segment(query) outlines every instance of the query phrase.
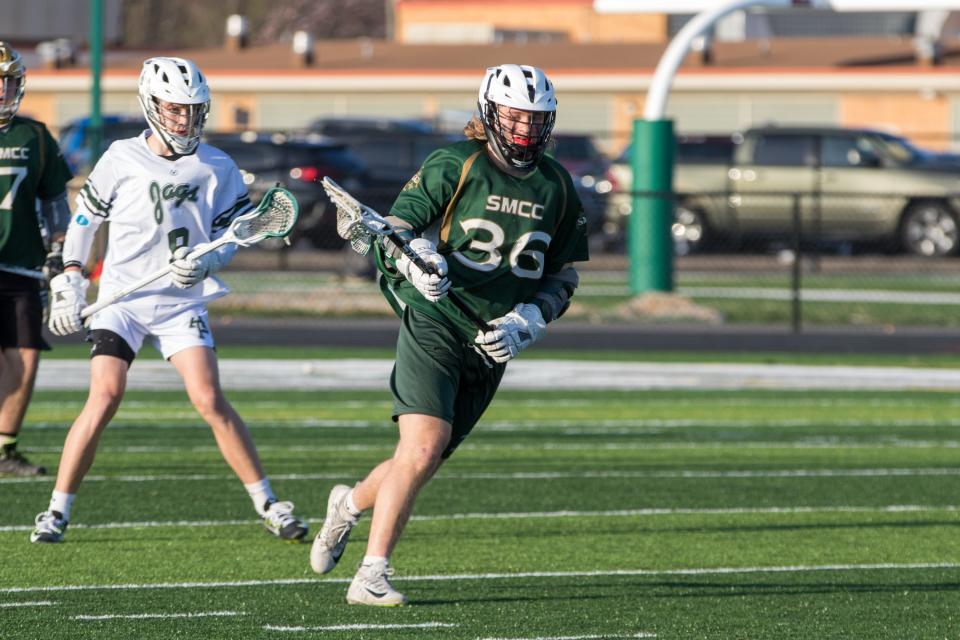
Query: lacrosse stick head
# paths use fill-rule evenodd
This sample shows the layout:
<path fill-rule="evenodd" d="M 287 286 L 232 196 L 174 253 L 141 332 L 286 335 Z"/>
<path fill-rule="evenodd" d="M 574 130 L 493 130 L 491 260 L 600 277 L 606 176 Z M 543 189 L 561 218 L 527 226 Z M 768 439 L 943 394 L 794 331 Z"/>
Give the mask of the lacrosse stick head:
<path fill-rule="evenodd" d="M 266 192 L 257 208 L 252 211 L 238 217 L 231 223 L 230 230 L 236 238 L 237 243 L 243 246 L 249 246 L 270 237 L 284 238 L 289 235 L 297 219 L 299 211 L 298 203 L 292 193 L 283 188 L 275 187 Z"/>
<path fill-rule="evenodd" d="M 374 237 L 388 235 L 392 230 L 388 222 L 371 208 L 359 202 L 329 177 L 324 177 L 323 186 L 328 197 L 337 209 L 337 232 L 340 237 L 350 242 L 352 249 L 361 255 L 367 255 L 372 245 Z"/>

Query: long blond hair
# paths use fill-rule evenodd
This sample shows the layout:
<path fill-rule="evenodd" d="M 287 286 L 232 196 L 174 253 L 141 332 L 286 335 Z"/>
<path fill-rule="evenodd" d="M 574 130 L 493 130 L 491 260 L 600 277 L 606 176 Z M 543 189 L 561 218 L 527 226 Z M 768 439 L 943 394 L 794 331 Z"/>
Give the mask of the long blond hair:
<path fill-rule="evenodd" d="M 469 122 L 464 126 L 463 131 L 464 135 L 469 139 L 487 142 L 487 136 L 484 128 L 483 123 L 478 115 L 474 114 Z"/>

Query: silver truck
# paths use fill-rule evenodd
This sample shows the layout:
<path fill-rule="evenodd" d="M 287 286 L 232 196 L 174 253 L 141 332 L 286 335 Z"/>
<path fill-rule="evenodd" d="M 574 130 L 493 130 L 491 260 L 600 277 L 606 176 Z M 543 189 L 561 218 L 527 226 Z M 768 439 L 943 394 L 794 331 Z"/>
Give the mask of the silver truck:
<path fill-rule="evenodd" d="M 673 233 L 679 253 L 700 251 L 710 246 L 738 247 L 746 240 L 792 241 L 798 229 L 804 241 L 880 244 L 925 257 L 955 255 L 960 247 L 960 157 L 919 149 L 903 138 L 876 130 L 815 127 L 763 127 L 726 137 L 678 137 L 675 156 L 674 191 L 676 195 Z M 608 201 L 606 224 L 622 228 L 631 210 L 631 177 L 629 147 L 610 170 L 619 189 Z M 799 226 L 796 222 L 795 208 L 799 207 Z"/>

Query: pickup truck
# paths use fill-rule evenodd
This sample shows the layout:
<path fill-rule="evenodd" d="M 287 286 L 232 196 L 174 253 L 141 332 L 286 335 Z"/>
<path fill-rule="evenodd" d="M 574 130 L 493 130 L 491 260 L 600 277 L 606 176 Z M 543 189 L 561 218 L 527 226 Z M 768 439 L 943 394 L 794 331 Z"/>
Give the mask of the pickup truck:
<path fill-rule="evenodd" d="M 957 254 L 960 244 L 960 158 L 919 149 L 903 138 L 876 130 L 817 127 L 761 127 L 727 137 L 678 137 L 675 156 L 674 189 L 676 198 L 673 233 L 678 253 L 695 252 L 711 246 L 735 246 L 746 240 L 789 241 L 794 234 L 794 203 L 799 195 L 801 238 L 808 241 L 881 244 L 921 256 L 936 257 Z M 630 148 L 610 168 L 618 190 L 608 201 L 606 224 L 621 227 L 631 208 Z"/>

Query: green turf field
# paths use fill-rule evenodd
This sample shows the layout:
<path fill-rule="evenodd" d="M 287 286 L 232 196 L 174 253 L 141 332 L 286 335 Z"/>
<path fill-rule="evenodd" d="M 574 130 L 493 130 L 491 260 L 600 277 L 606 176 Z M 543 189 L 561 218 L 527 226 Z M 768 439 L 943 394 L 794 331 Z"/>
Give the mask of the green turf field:
<path fill-rule="evenodd" d="M 362 520 L 339 568 L 323 579 L 308 569 L 309 545 L 289 545 L 270 538 L 256 521 L 248 498 L 180 393 L 132 393 L 103 439 L 98 459 L 81 489 L 64 545 L 36 546 L 27 541 L 34 515 L 45 507 L 53 481 L 0 479 L 0 638 L 27 638 L 409 638 L 482 639 L 741 638 L 958 638 L 960 627 L 960 399 L 943 392 L 609 392 L 535 393 L 503 391 L 476 432 L 424 491 L 393 559 L 397 584 L 413 605 L 396 611 L 351 607 L 343 601 L 348 581 L 362 554 L 369 520 Z M 389 453 L 395 440 L 386 392 L 271 392 L 230 394 L 250 425 L 280 498 L 292 500 L 317 532 L 330 486 L 350 481 Z M 83 393 L 38 393 L 28 416 L 23 446 L 33 459 L 54 467 L 68 424 L 81 406 Z"/>

